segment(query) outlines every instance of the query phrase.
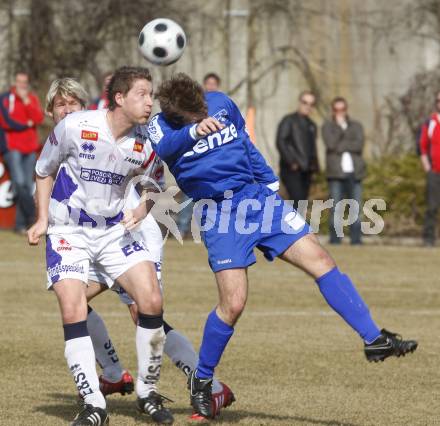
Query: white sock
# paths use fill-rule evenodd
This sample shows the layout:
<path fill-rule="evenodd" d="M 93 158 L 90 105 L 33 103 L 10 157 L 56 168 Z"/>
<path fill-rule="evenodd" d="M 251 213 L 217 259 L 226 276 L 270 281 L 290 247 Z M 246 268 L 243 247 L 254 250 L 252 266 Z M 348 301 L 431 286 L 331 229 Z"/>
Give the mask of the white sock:
<path fill-rule="evenodd" d="M 178 369 L 179 368 L 187 377 L 196 368 L 198 357 L 191 343 L 188 338 L 174 329 L 172 329 L 167 333 L 165 342 L 164 351 Z M 212 392 L 215 393 L 221 392 L 223 388 L 216 378 L 214 378 Z"/>
<path fill-rule="evenodd" d="M 151 391 L 156 391 L 156 385 L 160 376 L 160 370 L 162 362 L 162 357 L 165 339 L 165 335 L 163 326 L 155 329 L 151 329 L 140 327 L 138 324 L 136 334 L 136 345 L 138 361 L 138 375 L 136 385 L 136 392 L 139 398 L 147 397 Z"/>
<path fill-rule="evenodd" d="M 85 336 L 68 340 L 65 343 L 65 356 L 70 371 L 73 377 L 79 393 L 83 398 L 86 404 L 88 404 L 105 409 L 106 405 L 105 399 L 99 388 L 99 382 L 96 370 L 95 355 L 93 348 L 92 342 L 89 336 Z"/>
<path fill-rule="evenodd" d="M 122 365 L 120 364 L 118 356 L 109 336 L 104 322 L 100 316 L 93 309 L 88 313 L 87 320 L 87 326 L 93 345 L 97 362 L 101 367 L 103 371 L 103 376 L 109 381 L 114 383 L 119 381 L 122 377 L 123 371 Z"/>

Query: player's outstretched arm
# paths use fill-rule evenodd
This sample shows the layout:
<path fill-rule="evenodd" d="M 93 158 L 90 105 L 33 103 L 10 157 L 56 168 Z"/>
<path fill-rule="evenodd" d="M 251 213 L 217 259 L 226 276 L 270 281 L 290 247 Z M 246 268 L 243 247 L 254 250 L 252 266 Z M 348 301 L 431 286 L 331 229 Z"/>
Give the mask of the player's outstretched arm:
<path fill-rule="evenodd" d="M 37 216 L 37 220 L 33 226 L 27 231 L 29 245 L 38 245 L 41 236 L 45 235 L 48 227 L 48 217 L 50 197 L 54 181 L 53 175 L 49 175 L 45 177 L 36 176 L 36 194 Z"/>
<path fill-rule="evenodd" d="M 172 162 L 189 150 L 191 150 L 198 140 L 207 135 L 222 129 L 225 126 L 211 116 L 198 123 L 193 124 L 189 124 L 179 129 L 174 129 L 163 122 L 159 122 L 158 118 L 153 118 L 148 127 L 149 136 L 154 150 L 162 160 L 168 163 Z"/>

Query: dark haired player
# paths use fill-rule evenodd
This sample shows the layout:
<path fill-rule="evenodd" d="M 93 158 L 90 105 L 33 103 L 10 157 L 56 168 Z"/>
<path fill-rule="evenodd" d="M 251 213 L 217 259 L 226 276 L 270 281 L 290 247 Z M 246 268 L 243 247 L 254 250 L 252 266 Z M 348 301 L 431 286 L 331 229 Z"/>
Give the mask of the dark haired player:
<path fill-rule="evenodd" d="M 254 248 L 261 250 L 270 262 L 277 257 L 301 269 L 314 278 L 325 300 L 362 338 L 366 357 L 370 361 L 381 361 L 390 356 L 400 356 L 417 349 L 417 341 L 405 341 L 399 336 L 384 329 L 380 330 L 372 319 L 367 307 L 347 275 L 340 272 L 332 258 L 319 243 L 299 214 L 286 208 L 283 200 L 263 183 L 262 176 L 273 174 L 261 155 L 249 140 L 240 111 L 230 98 L 219 92 L 204 93 L 200 85 L 184 74 L 179 74 L 163 82 L 157 93 L 162 112 L 151 119 L 148 129 L 154 150 L 167 164 L 182 191 L 195 200 L 207 199 L 215 201 L 218 215 L 213 219 L 204 208 L 199 213 L 202 223 L 210 220 L 212 226 L 201 233 L 208 252 L 209 264 L 215 275 L 219 293 L 219 302 L 206 321 L 197 368 L 189 378 L 191 404 L 196 413 L 209 419 L 213 415 L 210 402 L 212 377 L 226 346 L 234 331 L 234 326 L 243 311 L 247 297 L 247 268 L 255 262 Z M 247 232 L 255 223 L 257 228 L 252 232 Z M 225 225 L 225 215 L 229 215 L 230 219 Z"/>

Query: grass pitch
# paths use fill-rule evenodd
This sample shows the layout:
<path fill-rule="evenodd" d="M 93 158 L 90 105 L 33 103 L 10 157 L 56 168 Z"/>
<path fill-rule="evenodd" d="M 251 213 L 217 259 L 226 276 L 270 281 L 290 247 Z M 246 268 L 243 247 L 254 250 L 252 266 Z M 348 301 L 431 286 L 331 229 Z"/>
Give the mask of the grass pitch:
<path fill-rule="evenodd" d="M 299 271 L 280 261 L 268 263 L 260 255 L 258 263 L 250 269 L 250 295 L 248 305 L 218 369 L 218 377 L 233 389 L 238 400 L 214 423 L 224 425 L 342 425 L 346 426 L 383 425 L 440 425 L 439 331 L 440 327 L 440 250 L 403 247 L 342 247 L 330 249 L 342 270 L 350 274 L 368 304 L 378 325 L 419 340 L 419 348 L 413 355 L 370 365 L 364 358 L 361 340 L 326 305 L 312 280 Z M 64 360 L 62 329 L 55 296 L 45 290 L 44 247 L 30 248 L 22 238 L 3 231 L 0 235 L 0 313 L 1 323 L 0 358 L 0 425 L 68 425 L 76 413 L 75 389 Z M 164 271 L 166 319 L 177 329 L 185 333 L 198 349 L 206 315 L 214 306 L 217 294 L 213 277 L 207 264 L 204 247 L 186 241 L 183 246 L 171 240 L 166 247 Z M 92 305 L 104 318 L 123 365 L 134 374 L 136 370 L 134 327 L 125 308 L 111 291 L 95 299 Z M 165 358 L 161 379 L 160 391 L 176 401 L 171 405 L 177 425 L 188 424 L 189 405 L 184 375 Z M 111 426 L 148 424 L 148 419 L 135 411 L 133 394 L 129 396 L 109 396 L 108 401 Z"/>

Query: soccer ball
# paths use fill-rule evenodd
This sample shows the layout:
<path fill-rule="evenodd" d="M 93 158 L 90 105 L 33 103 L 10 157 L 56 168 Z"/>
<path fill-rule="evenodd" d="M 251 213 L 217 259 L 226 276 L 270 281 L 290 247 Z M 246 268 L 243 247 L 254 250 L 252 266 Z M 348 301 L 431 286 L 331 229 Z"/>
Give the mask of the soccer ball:
<path fill-rule="evenodd" d="M 186 36 L 182 28 L 173 20 L 163 18 L 159 18 L 149 22 L 144 26 L 139 35 L 139 49 L 143 57 L 155 65 L 169 65 L 174 63 L 180 58 L 184 51 L 186 44 Z"/>

